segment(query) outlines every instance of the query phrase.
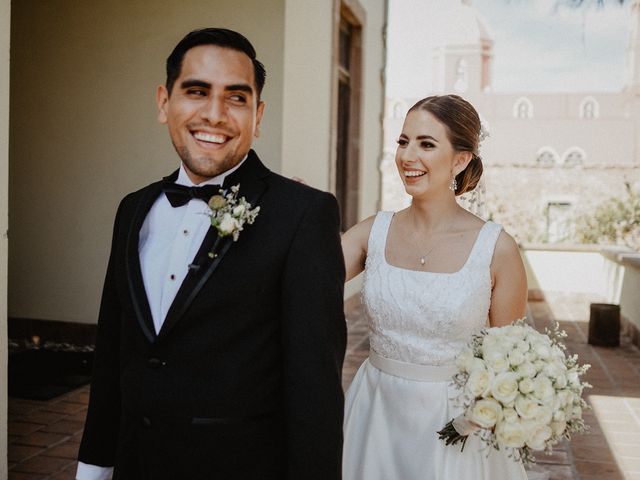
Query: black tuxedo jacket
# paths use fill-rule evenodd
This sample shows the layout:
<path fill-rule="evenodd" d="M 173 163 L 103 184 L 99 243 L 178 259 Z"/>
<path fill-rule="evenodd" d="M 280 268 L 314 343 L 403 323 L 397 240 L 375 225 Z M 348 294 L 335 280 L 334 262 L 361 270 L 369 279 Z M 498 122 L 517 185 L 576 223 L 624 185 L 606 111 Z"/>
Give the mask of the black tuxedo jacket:
<path fill-rule="evenodd" d="M 341 478 L 343 399 L 341 372 L 346 343 L 346 329 L 343 311 L 344 262 L 340 245 L 338 208 L 334 197 L 268 171 L 252 150 L 243 165 L 226 179 L 225 186 L 240 184 L 240 196 L 261 209 L 254 225 L 246 225 L 236 243 L 229 236 L 218 242 L 215 259 L 208 256 L 218 233 L 211 227 L 168 313 L 160 332 L 156 336 L 144 288 L 138 253 L 139 231 L 149 210 L 162 191 L 159 181 L 123 198 L 116 217 L 112 245 L 99 316 L 94 369 L 88 414 L 78 460 L 100 466 L 115 466 L 114 479 L 273 479 L 328 480 Z"/>

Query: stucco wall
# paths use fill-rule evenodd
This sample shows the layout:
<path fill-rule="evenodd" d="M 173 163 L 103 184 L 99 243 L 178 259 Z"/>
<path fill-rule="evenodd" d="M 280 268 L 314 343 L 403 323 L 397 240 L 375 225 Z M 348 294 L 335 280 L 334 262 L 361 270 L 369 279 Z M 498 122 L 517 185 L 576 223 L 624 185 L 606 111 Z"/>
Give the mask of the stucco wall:
<path fill-rule="evenodd" d="M 604 299 L 607 283 L 605 268 L 605 260 L 598 249 L 553 249 L 542 246 L 538 248 L 525 246 L 522 253 L 525 264 L 529 289 L 541 290 L 547 292 L 565 292 L 591 294 L 597 299 Z"/>
<path fill-rule="evenodd" d="M 333 83 L 334 49 L 330 39 L 335 38 L 334 23 L 338 1 L 287 0 L 285 11 L 285 30 L 282 149 L 282 173 L 287 176 L 303 177 L 312 186 L 325 190 L 332 190 L 332 172 L 330 159 L 334 161 L 335 138 L 331 129 L 336 107 L 336 94 Z M 359 0 L 359 4 L 365 13 L 362 35 L 363 54 L 360 143 L 361 161 L 359 210 L 361 219 L 371 215 L 378 209 L 380 185 L 379 165 L 382 145 L 382 117 L 384 105 L 382 71 L 384 67 L 384 46 L 383 31 L 386 15 L 384 0 Z"/>
<path fill-rule="evenodd" d="M 8 171 L 9 93 L 10 7 L 10 0 L 0 0 L 0 378 L 7 379 L 7 261 L 8 241 L 7 237 L 8 221 Z M 0 384 L 0 478 L 7 478 L 7 383 L 3 380 Z"/>
<path fill-rule="evenodd" d="M 164 61 L 177 41 L 190 30 L 206 26 L 225 26 L 239 31 L 250 37 L 269 72 L 264 94 L 267 107 L 258 149 L 271 168 L 280 169 L 282 112 L 283 0 L 261 0 L 161 2 L 143 1 L 78 2 L 71 0 L 25 0 L 14 2 L 12 16 L 11 122 L 10 137 L 11 237 L 9 314 L 18 317 L 85 322 L 95 322 L 110 240 L 113 217 L 120 197 L 176 169 L 178 161 L 164 126 L 156 122 L 155 87 L 164 81 Z"/>
<path fill-rule="evenodd" d="M 333 9 L 333 1 L 286 0 L 284 19 L 284 63 L 283 90 L 285 94 L 283 100 L 283 127 L 281 132 L 282 156 L 282 174 L 286 176 L 297 176 L 305 179 L 308 184 L 323 190 L 330 190 L 331 124 L 333 99 L 332 95 Z"/>
<path fill-rule="evenodd" d="M 380 164 L 382 160 L 384 107 L 384 87 L 383 83 L 385 63 L 385 53 L 383 33 L 386 21 L 385 2 L 381 0 L 360 0 L 367 12 L 366 24 L 363 34 L 363 47 L 365 54 L 363 62 L 362 132 L 361 141 L 362 167 L 360 173 L 360 218 L 364 219 L 380 209 L 381 179 Z"/>

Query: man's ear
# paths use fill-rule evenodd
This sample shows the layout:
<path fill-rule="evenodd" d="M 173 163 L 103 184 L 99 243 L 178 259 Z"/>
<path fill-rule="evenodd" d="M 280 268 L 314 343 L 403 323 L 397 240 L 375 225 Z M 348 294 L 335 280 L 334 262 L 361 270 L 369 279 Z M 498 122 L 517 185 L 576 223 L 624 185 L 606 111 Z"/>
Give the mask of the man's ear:
<path fill-rule="evenodd" d="M 265 102 L 261 100 L 258 104 L 256 111 L 256 123 L 255 128 L 254 135 L 257 139 L 260 135 L 260 126 L 264 112 L 265 106 Z"/>
<path fill-rule="evenodd" d="M 456 152 L 456 155 L 454 159 L 453 170 L 454 177 L 466 169 L 469 164 L 473 158 L 472 152 L 466 151 Z"/>
<path fill-rule="evenodd" d="M 156 93 L 156 100 L 158 111 L 158 121 L 162 124 L 166 124 L 168 120 L 167 109 L 168 109 L 169 95 L 167 90 L 164 85 L 158 85 Z"/>

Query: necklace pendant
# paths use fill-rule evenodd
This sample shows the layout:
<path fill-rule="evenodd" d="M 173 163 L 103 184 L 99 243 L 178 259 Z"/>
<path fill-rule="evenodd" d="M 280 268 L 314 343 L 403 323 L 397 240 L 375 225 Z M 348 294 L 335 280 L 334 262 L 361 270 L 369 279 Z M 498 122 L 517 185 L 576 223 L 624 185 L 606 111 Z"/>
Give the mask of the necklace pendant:
<path fill-rule="evenodd" d="M 425 264 L 425 259 L 426 258 L 422 257 L 420 259 L 420 264 L 423 265 Z"/>

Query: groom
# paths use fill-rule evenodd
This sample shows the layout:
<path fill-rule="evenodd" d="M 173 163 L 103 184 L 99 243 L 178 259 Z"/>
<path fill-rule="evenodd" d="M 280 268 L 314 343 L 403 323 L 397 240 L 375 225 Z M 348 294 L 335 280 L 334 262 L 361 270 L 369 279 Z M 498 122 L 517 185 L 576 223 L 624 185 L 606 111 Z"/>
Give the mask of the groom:
<path fill-rule="evenodd" d="M 174 174 L 126 196 L 118 208 L 100 311 L 89 409 L 79 455 L 78 479 L 103 479 L 112 474 L 117 479 L 331 480 L 341 478 L 343 395 L 340 379 L 346 338 L 343 304 L 344 265 L 340 244 L 338 211 L 335 197 L 284 178 L 268 170 L 250 147 L 259 130 L 265 104 L 259 100 L 266 73 L 247 38 L 230 30 L 210 28 L 191 32 L 177 45 L 167 60 L 167 82 L 156 91 L 160 122 L 166 124 L 182 165 Z M 260 209 L 254 224 L 245 224 L 238 237 L 219 235 L 206 214 L 206 201 L 220 189 L 212 184 L 221 184 L 227 191 L 239 184 L 239 196 Z"/>

